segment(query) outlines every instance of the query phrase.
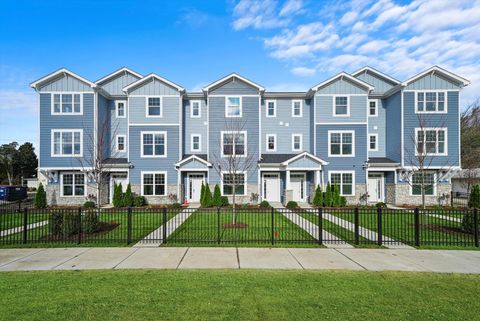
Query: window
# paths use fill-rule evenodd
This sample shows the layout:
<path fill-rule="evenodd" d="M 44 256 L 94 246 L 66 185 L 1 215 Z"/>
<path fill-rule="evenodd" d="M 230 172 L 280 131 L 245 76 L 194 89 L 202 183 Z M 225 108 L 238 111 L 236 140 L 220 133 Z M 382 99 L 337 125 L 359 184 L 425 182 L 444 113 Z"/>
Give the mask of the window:
<path fill-rule="evenodd" d="M 125 102 L 123 101 L 116 101 L 116 117 L 119 118 L 124 118 L 126 117 L 125 108 Z"/>
<path fill-rule="evenodd" d="M 83 99 L 81 94 L 77 93 L 71 93 L 65 94 L 53 94 L 52 105 L 52 114 L 73 114 L 71 115 L 78 114 L 76 115 L 82 114 L 83 110 Z"/>
<path fill-rule="evenodd" d="M 276 151 L 276 135 L 274 134 L 268 134 L 266 137 L 266 141 L 267 151 Z"/>
<path fill-rule="evenodd" d="M 302 117 L 303 112 L 302 107 L 302 101 L 300 100 L 293 100 L 292 103 L 292 117 Z"/>
<path fill-rule="evenodd" d="M 61 186 L 62 184 L 61 195 L 64 196 L 85 196 L 85 178 L 84 174 L 62 174 L 61 179 Z"/>
<path fill-rule="evenodd" d="M 354 172 L 329 172 L 330 177 L 330 181 L 329 179 L 331 185 L 338 185 L 340 188 L 340 192 L 342 196 L 351 196 L 355 195 L 354 190 Z"/>
<path fill-rule="evenodd" d="M 368 148 L 369 151 L 378 151 L 378 134 L 369 134 L 368 137 L 369 137 Z"/>
<path fill-rule="evenodd" d="M 303 147 L 302 146 L 303 142 L 302 144 L 303 136 L 300 134 L 293 134 L 292 137 L 292 151 L 301 151 Z"/>
<path fill-rule="evenodd" d="M 117 152 L 125 152 L 126 148 L 125 144 L 126 138 L 126 136 L 124 135 L 117 135 L 116 138 L 116 146 Z"/>
<path fill-rule="evenodd" d="M 430 172 L 424 172 L 424 176 L 423 174 L 424 180 L 423 179 L 424 183 L 423 182 L 424 188 L 424 194 L 427 195 L 434 195 L 435 183 L 435 174 Z M 422 195 L 422 174 L 421 172 L 417 172 L 412 175 L 412 185 L 411 187 L 412 195 Z"/>
<path fill-rule="evenodd" d="M 56 157 L 82 156 L 83 144 L 83 130 L 78 130 L 60 129 L 58 130 L 52 130 L 52 144 L 51 155 Z"/>
<path fill-rule="evenodd" d="M 446 92 L 416 92 L 416 111 L 420 113 L 445 113 L 447 112 Z"/>
<path fill-rule="evenodd" d="M 141 132 L 142 142 L 141 140 L 142 148 L 142 157 L 167 157 L 167 147 L 166 143 L 167 139 L 167 132 Z"/>
<path fill-rule="evenodd" d="M 201 102 L 199 101 L 191 101 L 191 118 L 200 118 L 201 116 Z"/>
<path fill-rule="evenodd" d="M 245 156 L 247 151 L 246 150 L 246 132 L 235 132 L 237 133 L 229 132 L 222 132 L 222 156 L 228 156 L 232 155 L 235 156 Z"/>
<path fill-rule="evenodd" d="M 349 111 L 348 96 L 335 96 L 334 99 L 335 103 L 334 104 L 334 112 L 333 116 L 349 116 L 350 112 Z"/>
<path fill-rule="evenodd" d="M 191 151 L 193 152 L 197 152 L 201 151 L 201 135 L 197 134 L 192 134 L 191 137 Z"/>
<path fill-rule="evenodd" d="M 238 97 L 226 97 L 226 105 L 225 116 L 228 117 L 242 117 L 242 110 L 241 97 L 236 96 Z"/>
<path fill-rule="evenodd" d="M 222 176 L 223 191 L 223 195 L 233 195 L 234 188 L 235 190 L 235 194 L 238 195 L 245 195 L 246 189 L 246 174 L 244 173 L 228 174 L 230 173 L 223 173 Z"/>
<path fill-rule="evenodd" d="M 146 117 L 162 117 L 163 113 L 162 107 L 161 104 L 162 100 L 161 97 L 147 97 L 147 111 Z"/>
<path fill-rule="evenodd" d="M 266 113 L 266 117 L 276 117 L 276 101 L 274 100 L 267 100 L 266 103 L 266 108 L 267 106 Z"/>
<path fill-rule="evenodd" d="M 369 116 L 378 116 L 377 101 L 378 100 L 370 100 L 368 101 L 369 105 Z"/>
<path fill-rule="evenodd" d="M 431 128 L 426 128 L 422 129 L 420 128 L 416 128 L 416 148 L 415 155 L 447 155 L 447 128 L 437 128 L 439 129 Z"/>
<path fill-rule="evenodd" d="M 142 172 L 142 195 L 147 196 L 166 196 L 166 172 Z"/>
<path fill-rule="evenodd" d="M 330 157 L 341 156 L 345 156 L 354 157 L 354 131 L 328 131 L 329 139 L 329 145 L 328 156 Z"/>

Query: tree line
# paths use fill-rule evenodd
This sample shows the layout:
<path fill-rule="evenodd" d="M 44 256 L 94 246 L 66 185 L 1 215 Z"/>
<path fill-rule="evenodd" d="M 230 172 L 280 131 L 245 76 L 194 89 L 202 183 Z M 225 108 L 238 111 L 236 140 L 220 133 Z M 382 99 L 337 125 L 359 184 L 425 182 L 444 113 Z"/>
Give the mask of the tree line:
<path fill-rule="evenodd" d="M 29 178 L 36 177 L 38 164 L 38 159 L 34 151 L 33 143 L 27 142 L 21 145 L 16 142 L 11 142 L 11 143 L 0 145 L 0 184 L 17 185 L 22 185 L 22 178 Z"/>

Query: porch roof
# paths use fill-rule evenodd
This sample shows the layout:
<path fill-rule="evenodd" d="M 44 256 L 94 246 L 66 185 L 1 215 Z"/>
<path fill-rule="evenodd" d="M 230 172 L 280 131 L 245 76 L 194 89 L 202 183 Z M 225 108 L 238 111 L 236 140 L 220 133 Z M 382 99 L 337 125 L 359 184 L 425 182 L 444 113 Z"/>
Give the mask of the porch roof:
<path fill-rule="evenodd" d="M 370 157 L 368 161 L 369 166 L 372 167 L 397 167 L 401 164 L 386 157 Z"/>
<path fill-rule="evenodd" d="M 303 152 L 298 154 L 262 154 L 261 160 L 259 162 L 259 166 L 272 166 L 272 165 L 284 168 L 286 169 L 291 167 L 294 168 L 315 169 L 319 169 L 323 165 L 327 165 L 327 162 L 307 152 Z"/>
<path fill-rule="evenodd" d="M 208 155 L 200 154 L 197 155 L 195 154 L 192 155 L 184 155 L 184 157 L 182 160 L 175 164 L 175 167 L 178 168 L 183 167 L 192 163 L 197 163 L 204 166 L 205 168 L 210 167 L 212 167 L 212 164 L 206 160 Z M 197 165 L 193 168 L 198 169 Z"/>

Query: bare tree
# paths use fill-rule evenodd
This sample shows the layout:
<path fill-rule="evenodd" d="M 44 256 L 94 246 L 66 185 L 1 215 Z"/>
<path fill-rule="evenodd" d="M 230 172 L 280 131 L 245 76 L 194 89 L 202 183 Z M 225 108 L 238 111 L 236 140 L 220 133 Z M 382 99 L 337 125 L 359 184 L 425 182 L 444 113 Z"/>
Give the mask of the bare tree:
<path fill-rule="evenodd" d="M 461 156 L 463 172 L 462 171 L 462 176 L 465 180 L 467 191 L 469 193 L 472 186 L 478 181 L 478 170 L 480 167 L 480 143 L 480 100 L 476 99 L 473 103 L 468 106 L 461 114 L 461 120 L 460 124 L 461 128 Z"/>
<path fill-rule="evenodd" d="M 245 132 L 246 120 L 225 119 L 224 134 L 220 136 L 217 146 L 223 150 L 213 154 L 213 166 L 224 186 L 226 182 L 224 177 L 228 177 L 228 184 L 233 185 L 232 192 L 232 224 L 236 225 L 236 207 L 237 185 L 242 181 L 240 177 L 246 172 L 250 171 L 257 166 L 257 152 L 247 147 L 247 130 Z M 245 175 L 242 180 L 247 180 Z"/>

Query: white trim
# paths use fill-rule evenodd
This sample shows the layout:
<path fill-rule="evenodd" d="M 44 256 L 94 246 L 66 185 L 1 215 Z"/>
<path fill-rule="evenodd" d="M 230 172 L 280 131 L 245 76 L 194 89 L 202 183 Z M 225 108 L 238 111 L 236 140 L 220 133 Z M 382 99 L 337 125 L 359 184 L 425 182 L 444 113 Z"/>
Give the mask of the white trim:
<path fill-rule="evenodd" d="M 115 144 L 116 148 L 116 152 L 126 152 L 127 147 L 126 144 L 126 135 L 122 134 L 118 134 L 120 135 L 116 135 L 115 142 L 116 142 Z M 121 150 L 119 149 L 119 145 L 118 140 L 121 137 L 125 138 L 124 139 L 124 144 L 123 142 L 124 148 L 125 149 Z"/>
<path fill-rule="evenodd" d="M 400 150 L 401 158 L 401 165 L 403 168 L 404 164 L 405 151 L 404 148 L 404 91 L 402 90 L 400 91 L 401 107 L 401 152 Z"/>
<path fill-rule="evenodd" d="M 212 167 L 212 164 L 209 162 L 195 155 L 192 155 L 188 157 L 175 164 L 176 167 L 180 167 L 181 166 L 185 163 L 191 160 L 192 159 L 196 160 L 204 164 L 209 167 Z M 201 169 L 200 170 L 204 171 L 207 169 Z M 192 169 L 184 169 L 187 170 L 194 170 Z"/>
<path fill-rule="evenodd" d="M 265 117 L 269 118 L 273 118 L 276 117 L 277 113 L 277 100 L 273 99 L 268 99 L 270 100 L 265 100 L 265 106 L 266 108 Z M 269 103 L 273 103 L 274 105 L 274 113 L 273 115 L 269 115 L 269 109 L 268 105 Z"/>
<path fill-rule="evenodd" d="M 178 123 L 129 123 L 129 126 L 163 126 L 180 126 L 180 124 Z"/>
<path fill-rule="evenodd" d="M 248 195 L 247 186 L 248 188 L 247 171 L 236 171 L 235 174 L 231 173 L 228 171 L 222 171 L 221 174 L 221 192 L 222 196 L 233 196 L 233 194 L 224 194 L 224 179 L 223 177 L 226 173 L 227 175 L 229 174 L 234 175 L 243 174 L 244 176 L 244 194 L 236 194 L 236 196 L 246 196 Z"/>
<path fill-rule="evenodd" d="M 191 134 L 190 137 L 190 143 L 191 143 L 190 147 L 190 151 L 193 152 L 201 152 L 202 149 L 201 138 L 202 135 L 200 134 Z M 194 138 L 197 137 L 199 139 L 198 146 L 199 147 L 198 149 L 194 149 Z"/>
<path fill-rule="evenodd" d="M 266 134 L 266 151 L 270 152 L 274 152 L 277 151 L 277 135 L 275 134 Z M 273 149 L 269 149 L 269 138 L 272 137 L 274 138 L 274 147 Z"/>
<path fill-rule="evenodd" d="M 382 171 L 380 172 L 389 171 L 393 171 L 393 172 L 401 168 L 398 166 L 394 166 L 396 167 L 370 167 L 369 166 L 368 171 L 373 172 L 377 172 Z"/>
<path fill-rule="evenodd" d="M 291 117 L 296 118 L 304 117 L 303 116 L 303 100 L 297 99 L 291 101 Z M 294 107 L 297 102 L 301 103 L 300 104 L 300 115 L 295 115 L 295 109 Z"/>
<path fill-rule="evenodd" d="M 332 171 L 328 171 L 328 183 L 329 181 L 331 185 L 333 185 L 331 179 L 331 174 L 342 174 L 341 177 L 340 191 L 340 195 L 343 196 L 355 196 L 356 192 L 355 189 L 355 171 L 343 170 L 330 170 Z M 352 174 L 352 194 L 343 194 L 343 174 Z"/>
<path fill-rule="evenodd" d="M 385 202 L 385 176 L 383 172 L 374 172 L 371 174 L 375 174 L 377 176 L 373 176 L 371 179 L 378 178 L 380 178 L 380 199 L 375 202 Z M 368 170 L 366 171 L 367 179 L 367 195 L 368 193 L 368 188 L 370 185 L 368 181 L 371 178 L 369 177 L 370 171 Z M 371 203 L 370 198 L 370 196 L 368 196 L 367 199 L 369 203 Z"/>
<path fill-rule="evenodd" d="M 144 96 L 145 98 L 145 117 L 148 118 L 163 118 L 163 96 L 159 95 L 160 96 Z M 149 99 L 151 98 L 159 98 L 160 104 L 160 106 L 152 106 L 155 107 L 159 107 L 160 109 L 160 115 L 150 115 L 149 112 Z"/>
<path fill-rule="evenodd" d="M 169 85 L 173 87 L 179 91 L 183 91 L 186 90 L 182 87 L 158 75 L 154 73 L 152 73 L 140 79 L 123 88 L 123 90 L 122 91 L 127 93 L 131 88 L 134 88 L 152 78 L 159 80 L 159 81 Z"/>
<path fill-rule="evenodd" d="M 125 100 L 115 100 L 115 112 L 116 118 L 126 118 L 127 112 L 127 101 Z M 124 115 L 123 116 L 119 116 L 119 105 L 120 103 L 123 104 L 124 111 Z"/>
<path fill-rule="evenodd" d="M 368 117 L 378 117 L 379 99 L 368 99 L 367 104 L 368 102 L 368 108 L 367 113 Z M 375 114 L 371 115 L 370 112 L 370 103 L 373 102 L 375 103 Z"/>
<path fill-rule="evenodd" d="M 406 89 L 406 92 L 413 92 L 414 94 L 414 109 L 416 114 L 447 114 L 448 112 L 448 91 L 446 90 L 421 90 L 407 91 Z M 426 108 L 426 93 L 436 93 L 435 98 L 436 98 L 435 103 L 435 110 L 433 111 L 427 111 Z M 442 111 L 438 111 L 438 93 L 443 93 L 444 95 L 444 110 Z M 423 92 L 424 96 L 423 107 L 424 111 L 419 111 L 418 108 L 418 94 Z"/>
<path fill-rule="evenodd" d="M 115 77 L 116 76 L 121 73 L 127 72 L 139 78 L 143 78 L 143 75 L 140 74 L 126 67 L 123 67 L 111 73 L 96 81 L 95 80 L 95 84 L 99 85 L 100 83 L 105 82 L 105 81 Z"/>
<path fill-rule="evenodd" d="M 168 149 L 167 148 L 167 132 L 165 131 L 141 131 L 140 134 L 141 143 L 140 141 L 141 151 L 141 158 L 166 158 Z M 153 144 L 153 155 L 144 155 L 144 141 L 143 136 L 146 134 L 150 134 L 154 136 L 157 134 L 164 135 L 164 155 L 155 155 L 155 144 Z M 153 140 L 155 139 L 153 136 Z"/>
<path fill-rule="evenodd" d="M 292 134 L 291 137 L 292 141 L 291 142 L 291 148 L 293 152 L 298 152 L 303 150 L 303 134 Z M 300 137 L 300 147 L 299 149 L 295 149 L 295 137 Z"/>
<path fill-rule="evenodd" d="M 84 92 L 64 92 L 61 91 L 57 92 L 52 92 L 47 94 L 50 94 L 51 102 L 51 115 L 70 116 L 76 116 L 83 115 L 84 106 L 83 105 L 83 96 Z M 63 95 L 71 95 L 72 99 L 71 104 L 72 112 L 62 112 L 63 106 Z M 55 113 L 54 108 L 54 96 L 59 94 L 60 98 L 60 111 Z M 80 112 L 75 112 L 74 109 L 74 95 L 79 95 L 80 99 Z M 42 92 L 43 95 L 46 92 Z M 95 93 L 90 93 L 93 94 Z"/>
<path fill-rule="evenodd" d="M 241 118 L 243 115 L 243 101 L 242 96 L 238 95 L 239 96 L 233 95 L 227 95 L 229 96 L 225 96 L 225 118 Z M 238 98 L 239 100 L 239 104 L 240 114 L 238 115 L 228 115 L 228 113 L 227 111 L 229 107 L 229 102 L 228 104 L 229 98 Z"/>
<path fill-rule="evenodd" d="M 376 133 L 372 133 L 368 134 L 368 143 L 367 141 L 368 147 L 368 151 L 371 152 L 379 151 L 379 142 L 378 144 L 379 135 Z M 371 137 L 375 137 L 375 148 L 373 149 L 372 150 L 370 145 L 371 143 L 370 139 Z"/>
<path fill-rule="evenodd" d="M 348 74 L 344 72 L 342 72 L 338 74 L 311 88 L 310 90 L 314 91 L 318 91 L 321 88 L 339 78 L 341 79 L 346 78 L 352 82 L 356 83 L 368 89 L 369 91 L 374 89 L 374 87 L 367 83 Z"/>
<path fill-rule="evenodd" d="M 167 188 L 168 184 L 167 175 L 167 171 L 141 171 L 141 195 L 144 196 L 148 197 L 159 196 L 166 196 L 167 194 Z M 163 174 L 164 176 L 164 186 L 165 186 L 164 190 L 164 194 L 155 194 L 155 177 L 154 175 L 153 188 L 153 194 L 151 195 L 145 195 L 144 192 L 144 175 L 146 174 Z"/>
<path fill-rule="evenodd" d="M 317 155 L 317 140 L 316 142 L 317 134 L 317 122 L 316 116 L 317 118 L 316 103 L 316 98 L 315 95 L 312 99 L 314 111 L 314 117 L 313 121 L 314 125 L 314 131 L 313 140 L 314 138 L 313 146 L 314 148 L 313 155 Z"/>
<path fill-rule="evenodd" d="M 84 172 L 64 172 L 60 173 L 60 196 L 63 197 L 85 197 L 87 194 L 87 178 Z M 75 180 L 75 175 L 83 175 L 84 179 L 84 185 L 83 183 L 84 189 L 84 194 L 82 195 L 75 195 L 75 185 L 76 187 Z M 72 195 L 64 195 L 64 184 L 63 179 L 64 181 L 64 175 L 73 175 L 72 180 L 73 178 L 72 185 Z"/>
<path fill-rule="evenodd" d="M 424 173 L 427 174 L 433 174 L 433 193 L 430 195 L 425 194 L 426 197 L 436 197 L 437 193 L 437 173 L 434 171 L 428 171 Z M 416 171 L 418 172 L 413 173 L 410 179 L 411 179 L 409 186 L 409 196 L 416 197 L 421 197 L 421 193 L 418 195 L 414 195 L 413 192 L 413 175 L 417 173 L 420 174 L 422 173 L 420 171 Z"/>
<path fill-rule="evenodd" d="M 208 92 L 211 88 L 216 86 L 222 83 L 231 78 L 237 78 L 242 81 L 252 86 L 257 88 L 260 91 L 265 91 L 265 88 L 241 76 L 235 73 L 232 73 L 228 75 L 206 86 L 202 88 L 203 91 Z"/>
<path fill-rule="evenodd" d="M 315 125 L 367 125 L 367 122 L 316 122 Z"/>
<path fill-rule="evenodd" d="M 397 85 L 401 82 L 369 66 L 366 66 L 352 73 L 352 76 L 356 77 L 357 76 L 362 73 L 369 72 L 380 77 L 390 81 L 391 82 Z"/>
<path fill-rule="evenodd" d="M 110 178 L 109 181 L 109 189 L 110 187 L 109 196 L 109 204 L 112 204 L 113 202 L 114 187 L 115 181 L 114 183 L 115 178 L 121 178 L 120 175 L 122 175 L 126 174 L 127 185 L 126 184 L 125 188 L 130 184 L 129 179 L 129 175 L 130 177 L 128 170 L 126 171 L 119 171 L 111 172 Z M 122 186 L 122 190 L 123 188 L 125 186 Z"/>
<path fill-rule="evenodd" d="M 307 152 L 303 152 L 281 163 L 281 165 L 285 166 L 294 161 L 300 158 L 305 157 L 311 158 L 322 165 L 328 165 L 329 163 Z M 295 168 L 296 169 L 291 169 L 293 170 L 297 169 Z"/>
<path fill-rule="evenodd" d="M 421 78 L 430 73 L 434 74 L 435 73 L 437 72 L 443 75 L 460 83 L 464 86 L 470 85 L 470 81 L 453 73 L 446 70 L 435 65 L 428 69 L 408 79 L 403 82 L 402 83 L 403 86 L 408 86 L 408 85 L 416 80 Z"/>
<path fill-rule="evenodd" d="M 41 78 L 35 81 L 30 84 L 30 87 L 34 88 L 38 91 L 38 85 L 58 76 L 60 74 L 67 74 L 89 85 L 91 86 L 89 87 L 95 88 L 96 84 L 72 72 L 65 68 L 62 68 Z"/>
<path fill-rule="evenodd" d="M 183 95 L 179 97 L 178 98 L 178 118 L 179 122 L 178 133 L 179 140 L 178 145 L 178 161 L 180 161 L 182 157 L 183 146 L 184 142 L 184 138 L 182 134 L 183 130 L 184 119 L 183 118 Z M 178 185 L 178 181 L 177 179 L 177 183 Z"/>
<path fill-rule="evenodd" d="M 247 149 L 248 145 L 247 138 L 247 131 L 221 131 L 221 146 L 220 144 L 221 152 L 221 157 L 228 157 L 231 155 L 225 155 L 223 146 L 224 142 L 224 135 L 227 134 L 243 134 L 244 136 L 244 154 L 242 155 L 236 155 L 235 152 L 235 138 L 234 136 L 233 143 L 233 148 L 232 152 L 235 157 L 246 157 L 247 155 Z"/>
<path fill-rule="evenodd" d="M 415 131 L 415 147 L 414 145 L 415 151 L 415 156 L 419 156 L 417 145 L 418 147 L 418 132 L 423 131 L 424 131 L 424 140 L 423 144 L 424 156 L 448 156 L 448 128 L 446 127 L 430 127 L 418 128 L 418 127 L 414 129 Z M 435 131 L 436 133 L 436 139 L 435 144 L 437 153 L 427 153 L 426 150 L 426 131 Z M 444 153 L 438 153 L 438 132 L 440 131 L 444 131 Z"/>
<path fill-rule="evenodd" d="M 344 96 L 348 95 L 349 96 L 356 96 L 361 97 L 368 96 L 370 95 L 366 93 L 364 94 L 336 94 L 334 95 Z M 326 96 L 330 97 L 334 94 L 317 94 L 319 93 L 315 94 L 315 96 L 321 96 L 325 97 Z"/>
<path fill-rule="evenodd" d="M 262 200 L 267 200 L 265 193 L 264 182 L 265 178 L 265 174 L 266 175 L 276 176 L 277 181 L 278 189 L 279 194 L 277 195 L 279 202 L 281 199 L 281 186 L 280 173 L 265 171 L 263 171 L 260 176 L 261 176 L 260 181 L 260 189 L 261 193 L 259 193 L 261 196 Z M 272 178 L 273 180 L 273 176 L 268 178 Z"/>
<path fill-rule="evenodd" d="M 50 157 L 75 157 L 75 158 L 79 157 L 83 157 L 83 129 L 52 129 L 50 130 L 51 138 L 51 152 Z M 63 154 L 62 149 L 62 133 L 63 133 L 66 132 L 72 133 L 72 154 Z M 74 144 L 75 146 L 74 137 L 74 133 L 79 131 L 80 135 L 80 154 L 74 154 Z M 60 154 L 55 154 L 54 151 L 54 133 L 57 133 L 56 132 L 60 133 Z"/>
<path fill-rule="evenodd" d="M 258 107 L 259 105 L 258 112 L 258 116 L 259 126 L 258 133 L 262 133 L 262 112 L 261 105 L 262 107 L 261 101 L 262 103 L 262 98 L 259 94 L 258 99 Z M 257 159 L 260 160 L 262 152 L 262 144 L 261 139 L 259 139 L 258 150 L 258 155 Z"/>
<path fill-rule="evenodd" d="M 355 139 L 355 131 L 353 130 L 328 130 L 328 142 L 327 140 L 328 146 L 328 157 L 355 157 L 355 146 L 356 148 Z M 342 149 L 343 141 L 342 143 L 343 137 L 343 135 L 341 135 L 340 152 L 340 154 L 336 155 L 331 154 L 331 134 L 333 134 L 334 133 L 338 133 L 342 134 L 347 133 L 351 133 L 352 135 L 352 154 L 350 154 L 344 155 Z"/>
<path fill-rule="evenodd" d="M 289 171 L 288 176 L 289 174 L 289 182 L 290 188 L 289 188 L 292 192 L 292 197 L 294 201 L 301 202 L 306 202 L 307 198 L 308 198 L 307 187 L 307 176 L 305 172 L 299 172 L 293 171 Z M 292 175 L 297 176 L 302 176 L 303 178 L 303 182 L 302 186 L 304 197 L 297 200 L 293 198 L 292 179 Z"/>
<path fill-rule="evenodd" d="M 204 185 L 206 181 L 205 177 L 205 173 L 204 171 L 200 173 L 187 173 L 186 178 L 187 178 L 186 187 L 186 196 L 189 201 L 191 200 L 190 189 L 190 176 L 195 175 L 202 175 L 203 183 Z"/>
<path fill-rule="evenodd" d="M 190 100 L 190 118 L 201 118 L 202 107 L 201 106 L 201 100 Z M 193 113 L 193 105 L 194 103 L 198 103 L 198 114 L 196 117 Z"/>
<path fill-rule="evenodd" d="M 350 117 L 350 115 L 351 105 L 350 107 L 351 100 L 349 95 L 332 95 L 332 117 L 338 118 L 345 117 Z M 346 104 L 347 109 L 347 113 L 345 114 L 337 114 L 336 111 L 336 98 L 339 97 L 343 97 L 347 98 L 347 106 Z"/>

